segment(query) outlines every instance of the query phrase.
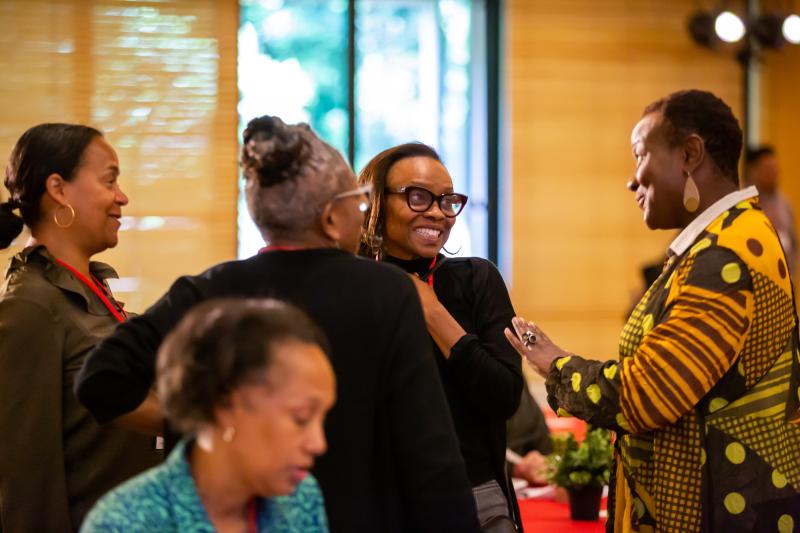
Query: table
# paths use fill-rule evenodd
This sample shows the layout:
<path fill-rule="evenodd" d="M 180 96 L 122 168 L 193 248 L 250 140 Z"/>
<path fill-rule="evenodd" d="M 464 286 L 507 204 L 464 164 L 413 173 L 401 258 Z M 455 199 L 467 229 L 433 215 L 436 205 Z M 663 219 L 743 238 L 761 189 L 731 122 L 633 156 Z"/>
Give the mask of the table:
<path fill-rule="evenodd" d="M 601 533 L 605 531 L 605 519 L 601 519 L 595 522 L 575 521 L 571 520 L 569 514 L 569 505 L 565 503 L 559 503 L 552 500 L 530 499 L 518 501 L 524 530 L 529 533 Z M 600 507 L 605 509 L 605 499 Z"/>

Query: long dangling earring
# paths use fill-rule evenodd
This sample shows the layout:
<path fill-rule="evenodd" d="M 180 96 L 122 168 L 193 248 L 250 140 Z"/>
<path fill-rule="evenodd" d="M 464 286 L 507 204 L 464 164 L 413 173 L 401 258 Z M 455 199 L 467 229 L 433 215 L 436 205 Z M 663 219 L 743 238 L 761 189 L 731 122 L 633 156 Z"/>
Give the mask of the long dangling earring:
<path fill-rule="evenodd" d="M 73 207 L 69 204 L 64 204 L 66 205 L 61 205 L 54 211 L 53 216 L 54 223 L 60 228 L 65 229 L 69 228 L 73 224 L 75 217 L 75 211 Z M 70 221 L 65 224 L 60 223 L 58 218 L 58 214 L 61 208 L 67 208 L 70 214 Z"/>
<path fill-rule="evenodd" d="M 687 170 L 687 179 L 684 187 L 683 196 L 683 204 L 685 208 L 689 213 L 693 213 L 698 209 L 700 201 L 700 194 L 695 182 L 690 174 Z"/>

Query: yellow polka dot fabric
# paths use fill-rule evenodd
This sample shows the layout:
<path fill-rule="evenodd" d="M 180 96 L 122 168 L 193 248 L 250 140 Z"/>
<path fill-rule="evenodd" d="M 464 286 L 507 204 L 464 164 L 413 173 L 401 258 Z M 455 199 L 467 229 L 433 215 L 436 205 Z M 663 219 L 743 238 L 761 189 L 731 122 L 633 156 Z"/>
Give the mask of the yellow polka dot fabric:
<path fill-rule="evenodd" d="M 586 393 L 592 403 L 597 404 L 602 397 L 602 393 L 600 387 L 596 384 L 590 384 L 586 389 Z"/>
<path fill-rule="evenodd" d="M 740 444 L 735 442 L 728 445 L 725 449 L 725 455 L 729 462 L 733 464 L 738 465 L 744 462 L 746 453 L 745 448 Z"/>
<path fill-rule="evenodd" d="M 781 489 L 785 487 L 787 483 L 786 477 L 781 473 L 778 470 L 774 470 L 772 474 L 772 483 L 776 488 Z"/>
<path fill-rule="evenodd" d="M 728 263 L 722 268 L 721 275 L 722 279 L 727 283 L 735 283 L 741 279 L 741 267 L 736 263 Z"/>
<path fill-rule="evenodd" d="M 572 356 L 567 356 L 561 358 L 557 360 L 555 365 L 558 370 L 562 370 L 565 364 L 566 364 L 570 361 L 571 357 Z"/>
<path fill-rule="evenodd" d="M 578 393 L 581 389 L 581 386 L 580 388 L 582 378 L 580 373 L 576 372 L 574 372 L 571 377 L 571 382 L 573 391 Z"/>
<path fill-rule="evenodd" d="M 617 502 L 614 508 L 630 514 L 609 519 L 615 530 L 701 532 L 704 525 L 714 524 L 715 531 L 737 533 L 741 531 L 796 531 L 797 510 L 790 505 L 800 499 L 800 378 L 797 374 L 800 353 L 790 345 L 793 322 L 793 304 L 787 271 L 780 244 L 755 199 L 742 202 L 710 224 L 683 256 L 670 259 L 661 275 L 634 309 L 620 336 L 618 365 L 605 365 L 594 374 L 574 365 L 560 380 L 562 389 L 583 399 L 576 410 L 603 419 L 592 411 L 619 400 L 620 408 L 612 422 L 622 430 L 618 442 L 628 504 Z M 573 372 L 581 372 L 580 392 L 574 392 Z M 704 487 L 716 489 L 704 494 Z"/>
<path fill-rule="evenodd" d="M 724 505 L 726 510 L 733 515 L 737 515 L 743 512 L 745 508 L 746 504 L 745 498 L 741 494 L 737 492 L 730 492 L 725 496 L 724 501 Z"/>
<path fill-rule="evenodd" d="M 791 533 L 795 532 L 794 524 L 795 525 L 794 519 L 789 514 L 784 514 L 779 517 L 777 524 L 777 529 L 779 533 Z"/>

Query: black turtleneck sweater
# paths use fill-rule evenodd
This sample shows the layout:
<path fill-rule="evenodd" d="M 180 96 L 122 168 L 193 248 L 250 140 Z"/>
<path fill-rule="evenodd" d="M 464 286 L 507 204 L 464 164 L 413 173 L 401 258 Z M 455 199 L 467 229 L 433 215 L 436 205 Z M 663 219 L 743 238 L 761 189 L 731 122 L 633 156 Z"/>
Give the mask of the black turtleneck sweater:
<path fill-rule="evenodd" d="M 515 413 L 520 400 L 523 383 L 520 357 L 506 339 L 503 332 L 515 314 L 504 281 L 495 266 L 489 261 L 478 258 L 447 258 L 439 254 L 433 276 L 433 288 L 439 300 L 467 333 L 451 348 L 450 358 L 445 358 L 431 338 L 433 350 L 450 408 L 471 484 L 475 486 L 494 479 L 507 491 L 504 475 L 506 421 Z M 385 260 L 425 279 L 430 269 L 432 260 L 428 258 L 405 260 L 387 256 Z"/>

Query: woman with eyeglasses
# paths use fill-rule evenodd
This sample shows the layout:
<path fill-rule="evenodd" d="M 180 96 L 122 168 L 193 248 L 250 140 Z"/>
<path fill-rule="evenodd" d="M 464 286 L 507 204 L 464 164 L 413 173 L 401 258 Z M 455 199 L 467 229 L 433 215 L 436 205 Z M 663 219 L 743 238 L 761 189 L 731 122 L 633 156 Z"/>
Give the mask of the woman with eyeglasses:
<path fill-rule="evenodd" d="M 478 258 L 446 258 L 441 253 L 457 216 L 466 205 L 467 196 L 454 191 L 451 177 L 434 149 L 421 143 L 408 143 L 388 149 L 374 157 L 360 173 L 359 183 L 374 187 L 374 199 L 365 221 L 361 249 L 361 254 L 397 265 L 410 274 L 420 297 L 427 329 L 433 341 L 435 357 L 455 425 L 481 522 L 516 518 L 516 500 L 506 481 L 504 466 L 506 422 L 518 408 L 523 382 L 520 357 L 507 343 L 502 330 L 511 324 L 514 312 L 502 277 L 491 262 Z"/>
<path fill-rule="evenodd" d="M 331 532 L 478 531 L 476 512 L 452 422 L 433 360 L 416 292 L 408 277 L 392 268 L 356 257 L 367 199 L 346 162 L 337 151 L 317 137 L 306 124 L 290 125 L 269 116 L 252 120 L 245 129 L 241 158 L 248 209 L 268 244 L 256 257 L 219 264 L 200 275 L 181 277 L 160 300 L 143 315 L 128 322 L 90 354 L 78 379 L 78 397 L 102 423 L 136 409 L 153 384 L 157 349 L 166 335 L 194 305 L 214 297 L 279 298 L 302 309 L 319 325 L 330 342 L 330 358 L 338 385 L 338 401 L 326 420 L 328 452 L 317 460 L 314 473 L 322 489 Z"/>

